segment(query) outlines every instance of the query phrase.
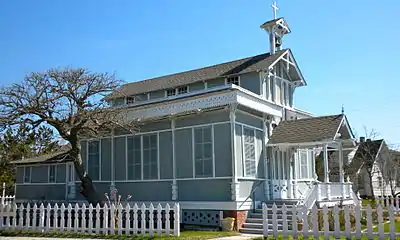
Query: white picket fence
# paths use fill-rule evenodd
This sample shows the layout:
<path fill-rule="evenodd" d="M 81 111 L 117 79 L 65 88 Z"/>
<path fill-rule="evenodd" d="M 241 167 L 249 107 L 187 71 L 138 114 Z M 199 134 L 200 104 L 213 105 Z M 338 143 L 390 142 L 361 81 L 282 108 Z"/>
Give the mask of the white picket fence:
<path fill-rule="evenodd" d="M 394 205 L 395 208 L 400 208 L 400 196 L 398 196 L 395 198 L 394 198 L 391 196 L 376 196 L 375 198 L 375 202 L 381 204 L 382 206 L 387 208 L 388 207 L 391 205 Z"/>
<path fill-rule="evenodd" d="M 0 197 L 0 204 L 4 205 L 14 203 L 15 199 L 15 194 L 14 196 L 10 195 L 6 195 L 6 186 L 5 182 L 3 182 L 2 187 L 2 195 Z"/>
<path fill-rule="evenodd" d="M 304 208 L 288 207 L 284 205 L 279 208 L 274 204 L 272 207 L 268 208 L 266 204 L 263 204 L 263 233 L 264 237 L 272 236 L 277 237 L 280 235 L 286 237 L 290 235 L 295 238 L 301 235 L 305 237 L 313 236 L 318 239 L 319 236 L 324 236 L 325 240 L 330 236 L 335 236 L 335 238 L 345 237 L 348 239 L 354 236 L 358 239 L 362 236 L 367 236 L 370 240 L 374 237 L 395 239 L 400 236 L 400 232 L 396 232 L 396 225 L 395 216 L 400 216 L 400 209 L 398 205 L 390 204 L 387 209 L 380 204 L 374 209 L 369 205 L 364 208 L 359 205 L 353 206 L 346 205 L 342 207 L 336 206 L 330 209 L 326 206 L 319 210 L 315 205 L 311 210 Z M 389 231 L 385 230 L 385 224 L 389 225 Z"/>
<path fill-rule="evenodd" d="M 125 206 L 104 205 L 102 208 L 100 205 L 93 206 L 84 204 L 80 205 L 48 204 L 47 206 L 41 205 L 22 204 L 18 205 L 14 203 L 0 206 L 0 229 L 5 230 L 28 230 L 36 232 L 50 232 L 48 231 L 84 233 L 130 235 L 167 235 L 180 236 L 180 207 L 177 202 L 172 206 L 166 203 L 163 207 L 160 203 L 155 205 L 151 204 L 147 205 L 143 204 L 139 207 L 136 203 L 132 205 L 128 204 Z"/>

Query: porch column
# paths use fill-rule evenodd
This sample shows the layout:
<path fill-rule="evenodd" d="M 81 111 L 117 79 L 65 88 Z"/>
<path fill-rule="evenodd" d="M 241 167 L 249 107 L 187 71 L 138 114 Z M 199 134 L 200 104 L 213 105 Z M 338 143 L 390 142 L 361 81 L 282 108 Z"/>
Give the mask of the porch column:
<path fill-rule="evenodd" d="M 346 191 L 344 183 L 345 181 L 344 177 L 343 160 L 343 148 L 342 143 L 339 143 L 339 180 L 341 184 L 341 191 L 342 199 L 344 199 L 346 195 L 345 191 Z"/>
<path fill-rule="evenodd" d="M 111 138 L 111 183 L 109 187 L 109 192 L 110 196 L 114 196 L 110 193 L 116 188 L 115 183 L 115 172 L 114 168 L 115 160 L 114 161 L 115 157 L 115 143 L 114 141 L 115 131 L 116 130 L 112 129 Z M 128 176 L 126 176 L 126 179 L 128 179 Z"/>
<path fill-rule="evenodd" d="M 325 144 L 324 147 L 324 181 L 326 188 L 327 199 L 330 200 L 331 198 L 331 194 L 329 182 L 329 177 L 328 154 L 328 144 Z"/>
<path fill-rule="evenodd" d="M 231 149 L 232 167 L 232 171 L 231 192 L 231 198 L 234 202 L 235 201 L 239 200 L 239 186 L 237 170 L 237 165 L 235 149 L 236 147 L 236 113 L 237 105 L 235 104 L 231 104 L 229 110 L 230 110 L 229 114 L 231 130 Z"/>
<path fill-rule="evenodd" d="M 292 161 L 293 155 L 291 150 L 290 147 L 289 147 L 286 155 L 288 159 L 288 163 L 287 170 L 285 170 L 288 174 L 287 178 L 288 186 L 288 197 L 290 198 L 294 198 L 293 193 L 293 189 L 292 185 L 293 181 L 292 166 Z"/>
<path fill-rule="evenodd" d="M 296 167 L 297 163 L 296 162 L 298 158 L 298 149 L 296 149 L 296 150 L 293 156 L 294 156 L 293 160 L 291 164 L 293 166 L 292 170 L 293 178 L 293 182 L 292 180 L 293 186 L 292 184 L 293 189 L 292 194 L 294 199 L 297 199 L 297 171 Z"/>
<path fill-rule="evenodd" d="M 178 200 L 178 189 L 176 173 L 176 162 L 175 143 L 175 120 L 173 117 L 171 120 L 171 126 L 172 144 L 172 149 L 173 171 L 172 170 L 173 174 L 172 192 L 172 200 Z"/>
<path fill-rule="evenodd" d="M 270 177 L 268 171 L 270 170 L 268 167 L 268 163 L 270 162 L 270 158 L 268 156 L 268 149 L 267 144 L 269 137 L 269 122 L 270 121 L 266 120 L 266 116 L 264 116 L 263 125 L 263 130 L 264 134 L 263 141 L 264 159 L 264 174 L 266 181 L 265 179 L 264 186 L 264 193 L 268 200 L 269 198 L 270 200 L 270 185 L 271 187 Z"/>

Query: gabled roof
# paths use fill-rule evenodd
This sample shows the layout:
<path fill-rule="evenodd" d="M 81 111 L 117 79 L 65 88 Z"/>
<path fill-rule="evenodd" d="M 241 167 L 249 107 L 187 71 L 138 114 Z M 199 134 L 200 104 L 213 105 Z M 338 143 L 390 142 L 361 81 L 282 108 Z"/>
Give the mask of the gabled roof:
<path fill-rule="evenodd" d="M 338 115 L 324 116 L 318 117 L 314 117 L 302 119 L 294 120 L 288 120 L 280 122 L 278 126 L 274 129 L 270 138 L 267 144 L 281 144 L 308 143 L 324 141 L 334 140 L 339 130 L 343 120 L 347 119 L 343 113 Z"/>
<path fill-rule="evenodd" d="M 377 155 L 378 155 L 381 148 L 381 146 L 384 141 L 383 139 L 378 139 L 380 140 L 367 140 L 363 142 L 360 143 L 354 156 L 354 159 L 362 159 L 366 158 L 371 159 L 376 159 Z"/>
<path fill-rule="evenodd" d="M 64 147 L 64 148 L 56 152 L 45 154 L 35 157 L 29 158 L 25 158 L 11 162 L 14 164 L 19 165 L 44 164 L 60 163 L 72 161 L 73 160 L 69 157 L 68 150 L 69 152 L 69 147 Z"/>
<path fill-rule="evenodd" d="M 140 94 L 160 90 L 172 88 L 193 83 L 232 75 L 248 73 L 268 69 L 278 59 L 290 49 L 285 49 L 276 52 L 274 55 L 270 55 L 270 53 L 266 53 L 233 61 L 202 68 L 183 72 L 159 77 L 136 82 L 128 83 L 124 85 L 117 91 L 106 98 L 110 99 Z"/>

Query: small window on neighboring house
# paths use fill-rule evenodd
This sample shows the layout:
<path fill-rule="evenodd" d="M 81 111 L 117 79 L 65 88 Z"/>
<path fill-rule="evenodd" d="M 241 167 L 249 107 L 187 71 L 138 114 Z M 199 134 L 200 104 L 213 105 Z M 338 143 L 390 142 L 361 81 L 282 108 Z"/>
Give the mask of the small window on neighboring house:
<path fill-rule="evenodd" d="M 26 183 L 30 183 L 31 181 L 31 167 L 24 167 L 24 177 L 23 182 Z"/>
<path fill-rule="evenodd" d="M 56 181 L 56 165 L 49 165 L 49 177 L 48 182 L 51 183 L 55 183 Z"/>
<path fill-rule="evenodd" d="M 233 77 L 229 77 L 226 79 L 226 83 L 229 84 L 233 84 L 239 86 L 239 77 L 237 76 L 231 76 Z"/>
<path fill-rule="evenodd" d="M 177 88 L 177 94 L 183 94 L 188 92 L 188 86 L 184 86 Z"/>
<path fill-rule="evenodd" d="M 131 104 L 135 103 L 135 97 L 127 97 L 126 100 L 126 104 Z"/>
<path fill-rule="evenodd" d="M 168 96 L 172 96 L 176 95 L 176 89 L 168 89 L 166 93 L 168 98 Z"/>

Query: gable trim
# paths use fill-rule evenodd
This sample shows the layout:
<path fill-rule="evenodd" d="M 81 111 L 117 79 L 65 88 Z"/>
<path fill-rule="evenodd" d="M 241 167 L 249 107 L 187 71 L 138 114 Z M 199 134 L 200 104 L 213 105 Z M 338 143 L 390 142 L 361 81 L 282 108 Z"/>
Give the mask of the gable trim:
<path fill-rule="evenodd" d="M 275 65 L 281 60 L 286 62 L 293 66 L 295 69 L 300 78 L 300 80 L 303 86 L 306 86 L 307 84 L 302 73 L 301 72 L 295 59 L 290 49 L 288 49 L 280 56 L 269 66 L 269 70 L 272 70 Z M 287 57 L 288 59 L 284 58 Z"/>

